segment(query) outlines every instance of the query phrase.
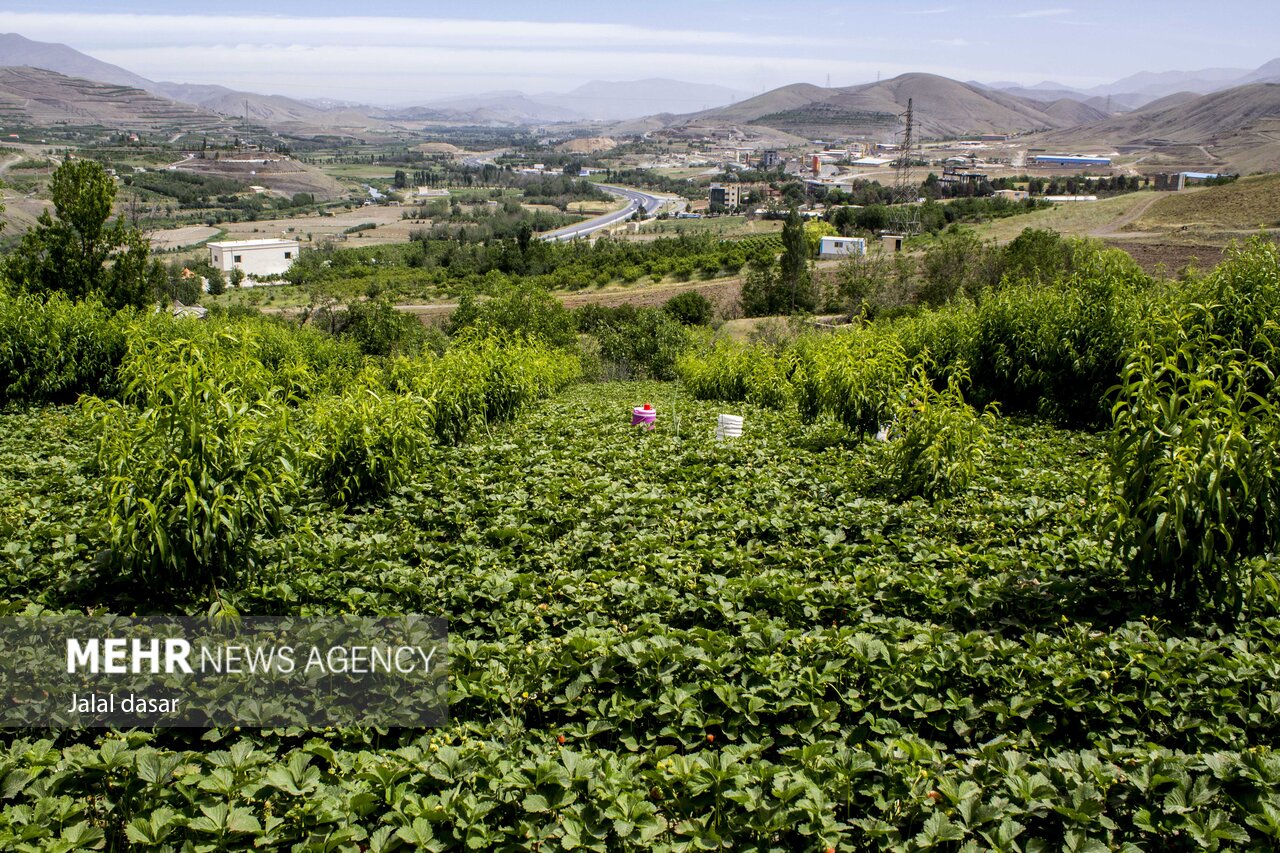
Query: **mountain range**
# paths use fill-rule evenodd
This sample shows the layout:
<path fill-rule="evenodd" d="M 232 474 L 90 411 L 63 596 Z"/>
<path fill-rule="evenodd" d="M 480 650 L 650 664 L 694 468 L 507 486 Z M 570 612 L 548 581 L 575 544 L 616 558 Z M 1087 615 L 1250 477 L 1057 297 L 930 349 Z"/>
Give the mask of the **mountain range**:
<path fill-rule="evenodd" d="M 682 117 L 677 124 L 693 127 L 731 123 L 762 125 L 798 135 L 862 135 L 886 141 L 896 135 L 908 100 L 914 105 L 916 130 L 921 136 L 936 138 L 978 133 L 1009 133 L 1062 127 L 1106 116 L 1074 102 L 1066 105 L 1032 100 L 930 74 L 912 73 L 873 83 L 839 88 L 825 88 L 803 83 L 776 89 L 735 104 Z"/>
<path fill-rule="evenodd" d="M 1191 71 L 1139 72 L 1111 83 L 1086 89 L 1076 89 L 1051 81 L 1045 81 L 1026 88 L 1007 81 L 978 85 L 1033 99 L 1068 99 L 1080 101 L 1105 111 L 1120 112 L 1139 109 L 1169 95 L 1188 92 L 1201 95 L 1261 82 L 1280 82 L 1280 57 L 1255 69 L 1233 68 L 1210 68 Z"/>
<path fill-rule="evenodd" d="M 425 124 L 518 125 L 596 121 L 600 132 L 614 136 L 662 130 L 699 135 L 749 125 L 754 135 L 786 144 L 817 136 L 860 137 L 882 141 L 897 140 L 908 103 L 912 104 L 919 138 L 948 138 L 976 134 L 1032 134 L 1029 144 L 1068 150 L 1150 149 L 1149 164 L 1176 163 L 1247 170 L 1280 169 L 1280 58 L 1255 69 L 1218 69 L 1138 74 L 1086 92 L 1048 81 L 1027 88 L 1010 83 L 965 83 L 931 74 L 913 73 L 862 85 L 834 88 L 798 83 L 746 98 L 731 89 L 654 79 L 624 83 L 592 82 L 566 93 L 495 92 L 398 107 L 376 107 L 322 99 L 312 101 L 242 92 L 216 85 L 155 82 L 62 45 L 39 43 L 10 33 L 0 36 L 0 120 L 41 125 L 65 124 L 188 130 L 228 127 L 227 120 L 243 117 L 281 131 L 323 133 L 339 128 L 355 132 Z"/>
<path fill-rule="evenodd" d="M 494 92 L 429 101 L 398 107 L 365 105 L 319 100 L 315 101 L 237 91 L 222 86 L 153 81 L 120 67 L 93 58 L 66 45 L 34 41 L 17 34 L 0 34 L 0 66 L 40 68 L 70 77 L 126 86 L 229 116 L 243 116 L 246 110 L 251 121 L 275 125 L 288 124 L 339 127 L 358 127 L 385 121 L 441 121 L 482 124 L 512 124 L 624 119 L 659 113 L 683 113 L 734 102 L 747 94 L 729 88 L 659 78 L 624 82 L 592 81 L 565 93 Z"/>

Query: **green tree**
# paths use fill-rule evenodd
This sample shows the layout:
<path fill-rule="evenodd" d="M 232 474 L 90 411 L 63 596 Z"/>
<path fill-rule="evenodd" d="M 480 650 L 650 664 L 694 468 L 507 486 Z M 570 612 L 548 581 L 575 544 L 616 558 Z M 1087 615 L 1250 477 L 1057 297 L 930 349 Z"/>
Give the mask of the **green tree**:
<path fill-rule="evenodd" d="M 994 268 L 991 259 L 992 250 L 980 240 L 972 230 L 954 226 L 939 234 L 935 242 L 926 250 L 923 261 L 924 284 L 920 291 L 920 301 L 927 305 L 936 306 L 946 303 L 963 291 L 975 296 L 987 285 L 992 284 L 991 273 Z"/>
<path fill-rule="evenodd" d="M 1017 281 L 1049 282 L 1059 279 L 1068 270 L 1072 246 L 1057 232 L 1045 229 L 1026 228 L 1017 237 L 1004 247 L 1002 259 L 1002 271 L 1007 278 Z"/>
<path fill-rule="evenodd" d="M 830 223 L 820 220 L 804 223 L 804 233 L 808 245 L 809 257 L 814 257 L 818 255 L 821 245 L 821 239 L 826 236 L 838 236 L 838 229 Z"/>
<path fill-rule="evenodd" d="M 713 305 L 707 297 L 700 293 L 692 291 L 687 291 L 667 300 L 662 309 L 683 325 L 709 325 L 712 319 L 713 311 Z"/>
<path fill-rule="evenodd" d="M 893 277 L 892 263 L 882 252 L 869 255 L 851 255 L 840 263 L 837 273 L 837 287 L 847 309 L 852 312 L 865 303 L 871 302 Z"/>
<path fill-rule="evenodd" d="M 221 269 L 209 266 L 201 271 L 208 283 L 208 293 L 211 295 L 221 295 L 226 292 L 226 279 Z"/>
<path fill-rule="evenodd" d="M 777 264 L 771 259 L 756 258 L 748 266 L 741 292 L 741 301 L 744 314 L 749 317 L 764 316 L 780 312 L 776 297 L 779 292 L 778 283 Z"/>
<path fill-rule="evenodd" d="M 120 220 L 108 223 L 116 190 L 114 182 L 98 162 L 74 159 L 65 161 L 52 175 L 50 187 L 56 218 L 45 211 L 5 263 L 5 276 L 21 290 L 39 294 L 61 292 L 77 301 L 97 292 L 110 307 L 143 306 L 154 299 L 147 282 L 149 247 L 141 233 Z"/>
<path fill-rule="evenodd" d="M 238 289 L 242 286 L 245 276 L 243 269 L 234 266 L 229 275 L 229 284 L 233 287 Z"/>
<path fill-rule="evenodd" d="M 808 312 L 813 310 L 816 302 L 810 265 L 809 241 L 806 237 L 804 225 L 797 209 L 792 207 L 784 224 L 782 234 L 783 248 L 777 285 L 783 292 L 786 313 Z"/>

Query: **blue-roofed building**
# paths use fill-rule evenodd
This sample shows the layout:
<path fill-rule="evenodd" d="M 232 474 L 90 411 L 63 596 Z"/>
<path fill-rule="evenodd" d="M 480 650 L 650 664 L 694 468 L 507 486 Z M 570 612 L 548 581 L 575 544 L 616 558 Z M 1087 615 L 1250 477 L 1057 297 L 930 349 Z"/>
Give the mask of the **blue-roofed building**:
<path fill-rule="evenodd" d="M 1111 158 L 1107 157 L 1048 154 L 1034 155 L 1031 158 L 1033 165 L 1067 166 L 1072 167 L 1097 166 L 1111 166 Z"/>

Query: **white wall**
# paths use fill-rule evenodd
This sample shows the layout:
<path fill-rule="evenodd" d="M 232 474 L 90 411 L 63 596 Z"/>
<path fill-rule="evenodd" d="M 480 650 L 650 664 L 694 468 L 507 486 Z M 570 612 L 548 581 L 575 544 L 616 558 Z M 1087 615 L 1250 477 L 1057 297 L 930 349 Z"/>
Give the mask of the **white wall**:
<path fill-rule="evenodd" d="M 864 238 L 845 238 L 823 237 L 820 242 L 820 257 L 835 257 L 853 255 L 865 255 L 867 250 Z"/>
<path fill-rule="evenodd" d="M 299 254 L 298 243 L 282 245 L 231 247 L 210 246 L 211 264 L 226 273 L 237 267 L 243 270 L 246 275 L 259 276 L 282 274 L 287 271 Z"/>

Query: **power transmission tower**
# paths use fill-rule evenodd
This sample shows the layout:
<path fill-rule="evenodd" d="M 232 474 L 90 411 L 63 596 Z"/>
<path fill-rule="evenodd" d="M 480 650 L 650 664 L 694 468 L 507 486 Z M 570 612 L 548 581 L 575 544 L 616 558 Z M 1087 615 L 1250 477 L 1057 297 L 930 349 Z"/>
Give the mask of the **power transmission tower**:
<path fill-rule="evenodd" d="M 904 235 L 910 235 L 919 231 L 919 211 L 914 203 L 919 194 L 913 182 L 911 173 L 914 156 L 914 122 L 913 99 L 909 98 L 906 112 L 901 116 L 905 121 L 905 126 L 897 160 L 895 164 L 895 185 L 890 219 L 895 230 Z"/>

